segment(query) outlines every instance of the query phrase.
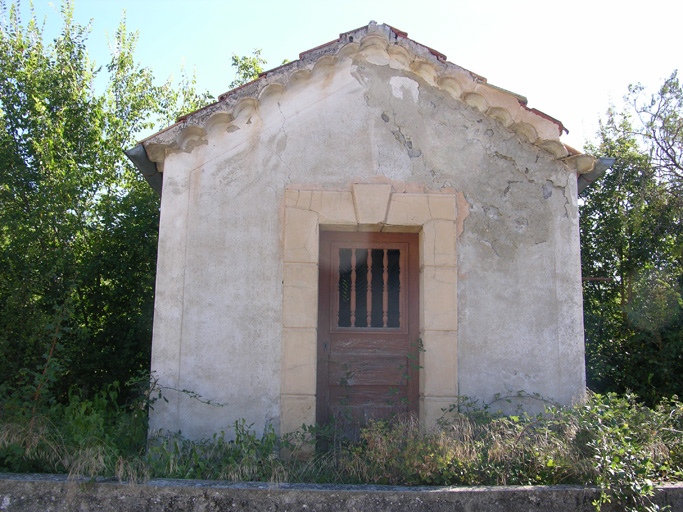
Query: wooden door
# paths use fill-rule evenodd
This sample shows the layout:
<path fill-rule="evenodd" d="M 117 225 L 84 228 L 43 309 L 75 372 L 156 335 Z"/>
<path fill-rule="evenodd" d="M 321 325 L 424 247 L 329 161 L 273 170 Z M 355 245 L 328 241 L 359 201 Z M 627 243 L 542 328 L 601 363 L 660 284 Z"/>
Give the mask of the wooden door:
<path fill-rule="evenodd" d="M 320 232 L 320 254 L 317 397 L 317 423 L 326 425 L 331 419 L 350 437 L 357 438 L 359 427 L 373 419 L 385 419 L 408 413 L 418 414 L 418 338 L 419 334 L 418 291 L 418 234 L 347 232 Z"/>

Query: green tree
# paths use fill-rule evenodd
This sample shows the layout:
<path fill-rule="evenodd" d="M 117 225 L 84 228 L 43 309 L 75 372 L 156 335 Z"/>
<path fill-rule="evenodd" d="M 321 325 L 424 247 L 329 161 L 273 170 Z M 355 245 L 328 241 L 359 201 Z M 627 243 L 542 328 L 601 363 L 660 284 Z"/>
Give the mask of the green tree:
<path fill-rule="evenodd" d="M 250 82 L 258 78 L 259 74 L 263 72 L 263 66 L 266 65 L 266 61 L 261 56 L 261 49 L 255 49 L 252 53 L 252 57 L 246 56 L 240 57 L 233 53 L 231 65 L 235 68 L 236 79 L 230 83 L 230 89 L 235 88 Z"/>
<path fill-rule="evenodd" d="M 645 88 L 640 84 L 630 86 L 628 98 L 639 118 L 641 126 L 637 132 L 647 145 L 652 159 L 653 164 L 669 183 L 679 188 L 683 188 L 683 91 L 677 76 L 677 71 L 674 71 L 655 94 L 645 99 Z"/>
<path fill-rule="evenodd" d="M 23 25 L 17 5 L 1 3 L 0 40 L 0 181 L 0 375 L 0 396 L 22 390 L 37 398 L 63 398 L 72 385 L 85 392 L 114 381 L 124 382 L 149 365 L 159 199 L 138 175 L 123 153 L 144 132 L 173 120 L 168 117 L 198 108 L 210 98 L 195 91 L 193 78 L 182 77 L 179 90 L 174 88 L 171 80 L 157 86 L 150 69 L 140 66 L 133 57 L 137 36 L 126 31 L 124 18 L 113 40 L 111 61 L 102 72 L 89 60 L 86 45 L 89 28 L 74 23 L 71 1 L 62 5 L 62 32 L 52 43 L 44 43 L 43 30 L 34 16 Z M 104 71 L 110 79 L 104 93 L 96 92 L 94 79 Z"/>
<path fill-rule="evenodd" d="M 675 173 L 668 172 L 671 167 L 658 156 L 657 144 L 653 136 L 639 137 L 639 133 L 647 134 L 658 121 L 650 120 L 653 124 L 634 127 L 630 118 L 611 109 L 601 127 L 597 143 L 586 148 L 588 153 L 616 158 L 616 162 L 607 173 L 583 193 L 580 219 L 584 286 L 584 318 L 586 334 L 587 374 L 589 387 L 599 392 L 632 390 L 649 403 L 655 403 L 664 396 L 683 393 L 683 304 L 681 298 L 681 286 L 683 282 L 683 260 L 680 255 L 683 244 L 683 198 L 677 185 Z M 666 137 L 660 131 L 656 137 Z"/>

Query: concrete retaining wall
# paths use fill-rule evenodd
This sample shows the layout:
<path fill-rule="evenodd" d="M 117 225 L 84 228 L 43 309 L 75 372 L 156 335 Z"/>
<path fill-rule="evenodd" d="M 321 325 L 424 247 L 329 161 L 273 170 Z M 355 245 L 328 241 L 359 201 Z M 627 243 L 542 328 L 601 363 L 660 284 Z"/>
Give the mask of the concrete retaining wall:
<path fill-rule="evenodd" d="M 192 480 L 152 480 L 143 485 L 128 485 L 110 481 L 83 483 L 68 481 L 64 475 L 21 475 L 1 474 L 0 479 L 0 511 L 16 512 L 109 511 L 125 512 L 188 511 L 326 511 L 402 511 L 523 512 L 550 511 L 556 512 L 593 511 L 592 501 L 599 495 L 597 489 L 573 486 L 520 487 L 415 487 L 320 485 L 247 483 L 234 483 Z M 670 505 L 672 511 L 683 510 L 683 483 L 662 487 L 655 501 L 661 505 Z M 618 511 L 622 506 L 603 507 L 603 511 Z"/>

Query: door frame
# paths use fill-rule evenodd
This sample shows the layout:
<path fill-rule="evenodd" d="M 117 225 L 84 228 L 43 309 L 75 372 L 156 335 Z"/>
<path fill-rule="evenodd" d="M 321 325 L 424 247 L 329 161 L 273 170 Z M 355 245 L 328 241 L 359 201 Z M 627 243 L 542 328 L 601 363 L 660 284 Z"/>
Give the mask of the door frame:
<path fill-rule="evenodd" d="M 371 183 L 354 183 L 338 188 L 323 188 L 319 185 L 289 185 L 284 191 L 283 203 L 282 262 L 282 324 L 280 378 L 280 433 L 291 433 L 316 422 L 319 230 L 353 231 L 410 232 L 419 233 L 420 268 L 419 327 L 425 350 L 420 357 L 419 398 L 419 419 L 427 428 L 435 425 L 443 410 L 458 400 L 457 328 L 457 270 L 456 241 L 463 228 L 469 205 L 462 194 L 448 189 L 441 191 L 417 191 L 415 185 L 394 181 L 376 182 Z"/>

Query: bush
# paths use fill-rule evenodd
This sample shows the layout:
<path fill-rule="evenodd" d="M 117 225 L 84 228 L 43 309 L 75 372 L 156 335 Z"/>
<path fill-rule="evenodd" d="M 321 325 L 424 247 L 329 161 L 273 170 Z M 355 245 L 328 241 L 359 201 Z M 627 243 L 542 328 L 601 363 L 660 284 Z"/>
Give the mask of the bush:
<path fill-rule="evenodd" d="M 683 404 L 676 398 L 662 400 L 654 410 L 639 404 L 632 395 L 621 396 L 611 395 L 592 395 L 584 405 L 564 409 L 550 407 L 542 414 L 501 417 L 482 410 L 464 413 L 453 411 L 443 418 L 438 429 L 427 433 L 414 421 L 375 422 L 362 430 L 361 441 L 339 454 L 339 463 L 347 482 L 401 485 L 546 485 L 565 484 L 598 485 L 602 494 L 595 504 L 598 511 L 603 503 L 615 500 L 632 510 L 657 510 L 651 502 L 657 482 L 683 480 Z"/>
<path fill-rule="evenodd" d="M 36 400 L 20 407 L 14 402 L 18 396 L 3 403 L 0 427 L 0 471 L 23 472 L 52 472 L 91 477 L 99 475 L 116 475 L 128 479 L 136 477 L 131 468 L 140 464 L 133 460 L 143 456 L 147 431 L 147 407 L 145 394 L 126 405 L 119 405 L 120 384 L 116 382 L 107 385 L 91 399 L 83 398 L 80 392 L 71 389 L 66 404 Z"/>

